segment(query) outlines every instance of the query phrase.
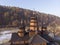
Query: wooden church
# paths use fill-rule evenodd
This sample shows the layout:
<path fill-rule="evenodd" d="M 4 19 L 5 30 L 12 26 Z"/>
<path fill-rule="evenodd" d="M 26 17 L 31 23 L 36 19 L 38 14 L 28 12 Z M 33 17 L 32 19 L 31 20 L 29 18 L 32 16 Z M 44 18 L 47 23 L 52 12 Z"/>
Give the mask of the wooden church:
<path fill-rule="evenodd" d="M 41 37 L 38 33 L 38 29 L 36 28 L 38 28 L 37 21 L 37 17 L 35 16 L 31 16 L 30 18 L 29 31 L 26 35 L 25 32 L 24 26 L 22 26 L 18 29 L 20 29 L 17 33 L 13 33 L 11 39 L 11 45 L 47 45 L 47 43 L 50 43 L 48 41 Z"/>

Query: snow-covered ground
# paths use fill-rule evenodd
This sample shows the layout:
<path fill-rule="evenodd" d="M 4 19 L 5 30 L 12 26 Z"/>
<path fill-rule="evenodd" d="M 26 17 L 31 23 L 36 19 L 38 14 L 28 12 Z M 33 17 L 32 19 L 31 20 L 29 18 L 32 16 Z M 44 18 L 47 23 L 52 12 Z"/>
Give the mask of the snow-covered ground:
<path fill-rule="evenodd" d="M 51 32 L 47 35 L 50 36 L 52 38 L 54 38 L 56 40 L 60 40 L 60 36 L 56 35 L 53 35 L 55 34 Z"/>
<path fill-rule="evenodd" d="M 17 32 L 19 30 L 14 31 L 16 30 L 12 30 L 10 31 L 0 31 L 0 44 L 3 44 L 9 42 L 11 38 L 13 32 Z"/>
<path fill-rule="evenodd" d="M 55 36 L 55 40 L 60 41 L 60 37 L 59 36 Z"/>
<path fill-rule="evenodd" d="M 11 38 L 11 35 L 13 34 L 9 34 L 3 35 L 5 34 L 1 35 L 0 36 L 0 44 L 9 42 Z"/>

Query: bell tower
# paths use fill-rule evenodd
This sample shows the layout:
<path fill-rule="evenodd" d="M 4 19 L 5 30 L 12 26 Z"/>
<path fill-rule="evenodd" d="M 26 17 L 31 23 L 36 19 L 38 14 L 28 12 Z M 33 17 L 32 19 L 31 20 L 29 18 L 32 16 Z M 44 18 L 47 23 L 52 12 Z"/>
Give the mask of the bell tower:
<path fill-rule="evenodd" d="M 37 34 L 37 17 L 35 16 L 31 16 L 30 19 L 30 24 L 29 29 L 30 27 L 29 33 L 29 37 L 31 37 L 36 34 Z"/>

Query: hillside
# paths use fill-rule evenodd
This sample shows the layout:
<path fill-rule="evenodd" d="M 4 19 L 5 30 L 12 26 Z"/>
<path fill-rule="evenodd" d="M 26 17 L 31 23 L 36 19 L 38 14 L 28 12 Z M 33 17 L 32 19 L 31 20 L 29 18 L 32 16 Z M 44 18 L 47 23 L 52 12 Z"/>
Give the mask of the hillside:
<path fill-rule="evenodd" d="M 60 29 L 59 26 L 60 28 L 60 18 L 56 16 L 49 14 L 42 13 L 37 11 L 33 11 L 28 9 L 26 9 L 15 7 L 1 6 L 0 7 L 0 28 L 5 27 L 12 27 L 10 26 L 14 27 L 18 27 L 21 26 L 22 21 L 23 19 L 25 23 L 24 23 L 26 27 L 29 26 L 29 17 L 31 17 L 33 15 L 37 16 L 37 18 L 39 26 L 40 28 L 42 26 L 42 22 L 46 23 L 43 25 L 46 26 L 50 29 L 51 26 L 51 30 L 53 26 L 53 29 L 58 28 L 57 30 Z"/>

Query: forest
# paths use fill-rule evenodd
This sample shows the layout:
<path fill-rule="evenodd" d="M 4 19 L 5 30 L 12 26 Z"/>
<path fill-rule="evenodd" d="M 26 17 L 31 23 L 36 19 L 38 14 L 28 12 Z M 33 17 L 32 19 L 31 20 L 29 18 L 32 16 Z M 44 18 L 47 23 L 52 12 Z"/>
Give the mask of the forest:
<path fill-rule="evenodd" d="M 4 6 L 0 6 L 0 28 L 5 27 L 18 27 L 24 25 L 27 27 L 29 26 L 29 21 L 31 16 L 33 15 L 37 17 L 38 26 L 41 27 L 42 25 L 43 22 L 43 26 L 52 27 L 57 28 L 55 27 L 60 26 L 60 17 L 55 16 L 51 14 L 48 14 L 40 12 L 27 9 L 16 7 Z M 24 24 L 23 22 L 24 20 Z"/>

